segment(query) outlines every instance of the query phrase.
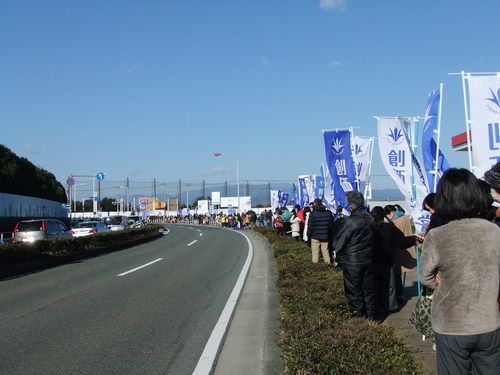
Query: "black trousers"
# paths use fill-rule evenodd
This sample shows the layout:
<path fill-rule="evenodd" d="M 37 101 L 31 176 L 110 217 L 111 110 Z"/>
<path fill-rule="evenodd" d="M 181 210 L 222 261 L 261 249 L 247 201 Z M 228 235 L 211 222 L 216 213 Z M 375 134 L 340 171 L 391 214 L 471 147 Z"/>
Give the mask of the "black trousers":
<path fill-rule="evenodd" d="M 439 375 L 466 375 L 470 374 L 479 375 L 496 375 L 500 374 L 500 328 L 495 331 L 476 335 L 444 335 L 435 332 L 437 357 L 437 369 Z"/>
<path fill-rule="evenodd" d="M 357 265 L 345 263 L 342 262 L 342 266 L 345 294 L 347 298 L 350 310 L 353 312 L 353 316 L 362 317 L 375 317 L 375 299 L 373 285 L 372 265 Z"/>
<path fill-rule="evenodd" d="M 382 316 L 387 315 L 390 311 L 394 311 L 398 309 L 398 306 L 396 296 L 395 280 L 394 267 L 389 264 L 372 264 L 373 280 L 373 284 L 375 299 L 375 311 L 377 316 Z"/>

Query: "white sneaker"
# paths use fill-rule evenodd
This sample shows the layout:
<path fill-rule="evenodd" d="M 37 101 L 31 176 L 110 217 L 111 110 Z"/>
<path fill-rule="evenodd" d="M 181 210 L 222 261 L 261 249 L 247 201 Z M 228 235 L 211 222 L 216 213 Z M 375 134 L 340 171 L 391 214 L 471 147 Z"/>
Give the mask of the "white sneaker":
<path fill-rule="evenodd" d="M 436 345 L 434 342 L 432 349 L 435 351 L 436 351 Z"/>

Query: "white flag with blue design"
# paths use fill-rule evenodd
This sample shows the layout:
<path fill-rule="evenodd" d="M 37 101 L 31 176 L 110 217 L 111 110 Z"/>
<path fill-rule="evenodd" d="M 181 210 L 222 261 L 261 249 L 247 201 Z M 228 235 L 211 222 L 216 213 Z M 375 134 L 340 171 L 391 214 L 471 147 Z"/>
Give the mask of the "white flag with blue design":
<path fill-rule="evenodd" d="M 328 168 L 326 168 L 322 165 L 321 169 L 324 175 L 324 193 L 323 202 L 327 208 L 333 211 L 335 211 L 337 205 L 336 202 L 334 192 L 334 184 L 330 174 L 328 170 Z"/>
<path fill-rule="evenodd" d="M 500 72 L 495 75 L 467 76 L 469 91 L 471 140 L 472 146 L 473 168 L 473 172 L 477 178 L 483 177 L 484 173 L 500 160 Z"/>
<path fill-rule="evenodd" d="M 400 117 L 394 118 L 378 118 L 378 135 L 380 155 L 385 169 L 392 178 L 405 198 L 415 225 L 417 232 L 423 232 L 429 219 L 429 215 L 421 210 L 423 200 L 428 193 L 428 190 L 422 168 L 418 160 L 411 150 L 410 143 L 407 131 L 410 127 L 410 123 L 407 120 Z"/>
<path fill-rule="evenodd" d="M 356 165 L 356 170 L 358 177 L 359 181 L 367 181 L 369 178 L 369 174 L 371 159 L 373 143 L 373 138 L 362 137 L 358 136 L 353 137 L 354 150 L 354 154 Z"/>

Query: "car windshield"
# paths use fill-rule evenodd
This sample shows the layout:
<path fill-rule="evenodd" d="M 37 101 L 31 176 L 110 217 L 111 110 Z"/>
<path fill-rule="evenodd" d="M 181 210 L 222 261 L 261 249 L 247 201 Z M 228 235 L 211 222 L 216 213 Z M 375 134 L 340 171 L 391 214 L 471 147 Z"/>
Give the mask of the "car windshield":
<path fill-rule="evenodd" d="M 41 221 L 35 221 L 33 222 L 20 222 L 18 227 L 18 231 L 39 231 L 43 230 Z"/>
<path fill-rule="evenodd" d="M 74 228 L 95 228 L 97 227 L 97 223 L 89 223 L 81 222 L 81 223 L 76 224 Z"/>
<path fill-rule="evenodd" d="M 121 225 L 122 223 L 122 221 L 120 217 L 107 217 L 109 218 L 105 218 L 104 220 L 107 226 L 108 225 Z"/>

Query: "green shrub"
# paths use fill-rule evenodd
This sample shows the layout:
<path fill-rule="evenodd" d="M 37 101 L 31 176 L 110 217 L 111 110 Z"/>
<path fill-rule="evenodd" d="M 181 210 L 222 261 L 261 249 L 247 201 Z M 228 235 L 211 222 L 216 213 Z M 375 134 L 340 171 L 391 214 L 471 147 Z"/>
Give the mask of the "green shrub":
<path fill-rule="evenodd" d="M 37 241 L 33 243 L 20 243 L 4 245 L 0 246 L 0 265 L 5 265 L 39 259 L 41 258 L 61 256 L 95 249 L 124 244 L 128 242 L 151 236 L 159 231 L 164 226 L 158 225 L 147 225 L 146 227 L 120 231 L 101 233 L 93 235 L 81 237 L 68 237 L 56 238 L 46 241 Z"/>
<path fill-rule="evenodd" d="M 291 374 L 365 374 L 369 375 L 412 374 L 425 374 L 422 365 L 411 353 L 410 349 L 406 347 L 403 340 L 396 337 L 393 326 L 385 324 L 380 325 L 368 319 L 351 318 L 344 293 L 342 273 L 334 271 L 332 267 L 324 263 L 312 263 L 310 249 L 304 242 L 297 242 L 286 236 L 277 236 L 275 229 L 257 226 L 254 230 L 262 234 L 271 244 L 275 261 L 277 277 L 277 286 L 280 309 L 280 342 L 286 373 Z"/>

